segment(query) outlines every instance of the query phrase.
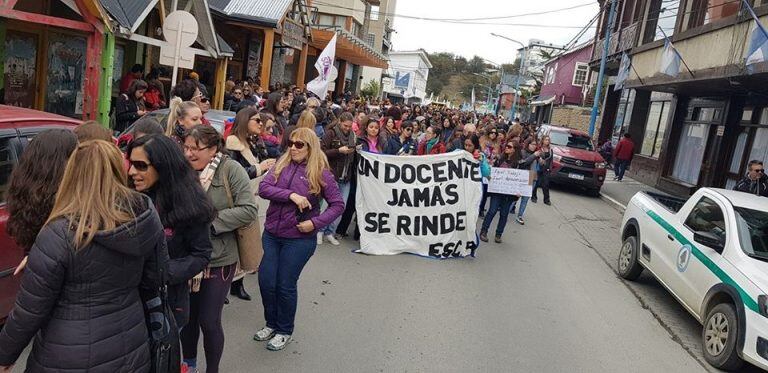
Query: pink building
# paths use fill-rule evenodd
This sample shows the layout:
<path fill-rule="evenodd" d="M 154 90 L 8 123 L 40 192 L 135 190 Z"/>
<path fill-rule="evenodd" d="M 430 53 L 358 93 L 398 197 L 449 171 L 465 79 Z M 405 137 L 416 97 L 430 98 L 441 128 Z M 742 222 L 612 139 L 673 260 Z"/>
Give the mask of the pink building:
<path fill-rule="evenodd" d="M 544 79 L 539 96 L 530 103 L 534 109 L 533 118 L 537 123 L 549 123 L 553 107 L 560 105 L 575 105 L 580 106 L 584 105 L 584 97 L 591 80 L 590 75 L 589 62 L 592 56 L 592 41 L 572 49 L 547 62 L 544 68 Z"/>

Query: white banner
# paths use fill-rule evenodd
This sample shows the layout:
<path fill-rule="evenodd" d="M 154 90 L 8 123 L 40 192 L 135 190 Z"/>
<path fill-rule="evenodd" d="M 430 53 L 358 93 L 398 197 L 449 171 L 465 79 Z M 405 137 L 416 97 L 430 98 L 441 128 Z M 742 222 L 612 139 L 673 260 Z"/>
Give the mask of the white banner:
<path fill-rule="evenodd" d="M 456 151 L 452 153 L 428 156 L 392 156 L 361 152 L 358 166 L 356 209 L 361 235 L 359 252 L 374 255 L 390 255 L 409 253 L 436 258 L 473 256 L 477 246 L 476 226 L 478 217 L 478 208 L 482 194 L 481 179 L 479 164 L 468 152 Z"/>
<path fill-rule="evenodd" d="M 532 197 L 533 173 L 529 170 L 519 169 L 501 168 L 492 167 L 490 179 L 488 186 L 488 192 L 501 194 Z"/>

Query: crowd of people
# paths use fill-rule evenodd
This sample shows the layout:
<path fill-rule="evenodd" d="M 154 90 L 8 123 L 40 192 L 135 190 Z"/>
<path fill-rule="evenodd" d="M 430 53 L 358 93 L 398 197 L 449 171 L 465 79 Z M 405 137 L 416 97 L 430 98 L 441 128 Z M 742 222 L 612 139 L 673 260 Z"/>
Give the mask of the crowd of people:
<path fill-rule="evenodd" d="M 320 243 L 338 244 L 349 235 L 355 215 L 356 161 L 359 151 L 399 156 L 428 155 L 465 150 L 481 163 L 481 173 L 487 181 L 493 167 L 528 169 L 535 178 L 532 198 L 488 193 L 486 182 L 479 213 L 484 219 L 479 239 L 487 242 L 491 221 L 500 213 L 494 239 L 499 244 L 510 213 L 521 226 L 528 201 L 537 202 L 536 191 L 543 188 L 545 204 L 550 204 L 548 173 L 554 156 L 547 136 L 537 137 L 536 127 L 492 115 L 480 115 L 448 108 L 398 104 L 360 99 L 321 100 L 296 87 L 273 87 L 268 94 L 251 84 L 227 82 L 226 107 L 237 113 L 220 134 L 204 117 L 209 107 L 205 90 L 195 79 L 185 79 L 172 89 L 167 123 L 159 123 L 144 114 L 166 104 L 163 96 L 155 106 L 144 101 L 152 86 L 133 74 L 116 106 L 115 132 L 131 127 L 128 143 L 122 149 L 112 141 L 112 132 L 91 121 L 77 127 L 75 131 L 49 130 L 38 135 L 29 145 L 13 172 L 8 193 L 8 230 L 28 255 L 16 270 L 24 273 L 16 304 L 0 334 L 0 371 L 10 369 L 31 339 L 35 340 L 26 367 L 36 371 L 88 370 L 145 372 L 155 363 L 151 340 L 167 340 L 169 331 L 180 346 L 180 369 L 196 372 L 201 332 L 207 372 L 217 373 L 225 342 L 221 314 L 230 294 L 251 301 L 242 281 L 248 275 L 239 265 L 244 245 L 264 251 L 257 273 L 265 325 L 253 335 L 271 350 L 282 350 L 291 340 L 297 308 L 297 283 L 302 271 Z M 264 228 L 260 242 L 249 242 L 239 232 L 256 223 Z M 360 238 L 356 226 L 352 238 Z"/>

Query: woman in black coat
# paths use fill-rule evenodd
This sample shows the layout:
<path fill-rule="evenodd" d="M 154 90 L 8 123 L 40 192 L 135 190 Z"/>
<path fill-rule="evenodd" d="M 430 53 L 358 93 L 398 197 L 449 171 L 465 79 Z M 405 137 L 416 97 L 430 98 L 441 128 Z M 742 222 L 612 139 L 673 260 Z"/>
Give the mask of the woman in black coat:
<path fill-rule="evenodd" d="M 162 316 L 159 307 L 151 306 L 159 303 L 160 265 L 167 257 L 162 225 L 150 199 L 124 187 L 126 179 L 120 152 L 114 145 L 101 140 L 81 143 L 68 161 L 50 218 L 39 234 L 31 250 L 14 308 L 0 334 L 0 372 L 14 364 L 33 336 L 32 350 L 27 361 L 26 370 L 32 372 L 148 372 L 150 368 L 150 352 L 145 306 L 152 317 Z"/>
<path fill-rule="evenodd" d="M 178 145 L 171 138 L 160 135 L 150 135 L 139 138 L 128 147 L 127 156 L 130 162 L 129 175 L 129 183 L 134 189 L 151 197 L 159 213 L 165 232 L 170 260 L 168 264 L 168 301 L 173 310 L 178 329 L 184 328 L 189 319 L 189 281 L 204 270 L 209 263 L 213 248 L 209 235 L 211 223 L 215 217 L 215 209 L 199 182 L 197 174 L 192 169 Z"/>
<path fill-rule="evenodd" d="M 142 80 L 134 80 L 129 87 L 128 91 L 118 97 L 115 109 L 115 128 L 113 128 L 116 132 L 121 133 L 126 129 L 134 122 L 140 118 L 146 113 L 143 98 L 144 94 L 148 88 L 148 84 Z"/>

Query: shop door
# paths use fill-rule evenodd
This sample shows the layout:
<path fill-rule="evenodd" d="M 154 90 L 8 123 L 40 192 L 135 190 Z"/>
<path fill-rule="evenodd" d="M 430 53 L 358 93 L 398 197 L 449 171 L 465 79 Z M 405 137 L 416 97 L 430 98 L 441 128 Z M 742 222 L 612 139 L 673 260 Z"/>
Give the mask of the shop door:
<path fill-rule="evenodd" d="M 0 102 L 12 106 L 27 108 L 34 108 L 37 98 L 36 91 L 38 39 L 38 35 L 8 30 L 6 34 L 5 45 L 5 52 L 6 56 L 3 68 L 3 78 L 2 91 L 3 97 L 0 97 Z"/>
<path fill-rule="evenodd" d="M 690 103 L 679 139 L 672 170 L 671 177 L 687 185 L 698 186 L 713 176 L 713 171 L 718 158 L 714 151 L 718 148 L 717 143 L 723 137 L 716 131 L 721 130 L 724 110 L 724 101 L 696 100 Z"/>

